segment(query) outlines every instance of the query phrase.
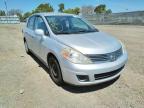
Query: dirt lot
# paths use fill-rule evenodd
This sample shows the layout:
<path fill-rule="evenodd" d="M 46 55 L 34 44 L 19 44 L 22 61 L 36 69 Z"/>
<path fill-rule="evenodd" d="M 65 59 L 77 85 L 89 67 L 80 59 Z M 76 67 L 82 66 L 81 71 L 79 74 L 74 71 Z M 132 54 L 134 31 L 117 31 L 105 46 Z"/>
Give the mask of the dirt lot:
<path fill-rule="evenodd" d="M 128 51 L 129 55 L 129 60 L 127 65 L 123 71 L 123 73 L 119 79 L 115 81 L 113 81 L 103 84 L 87 87 L 74 87 L 67 85 L 60 87 L 54 84 L 50 78 L 47 70 L 33 55 L 29 56 L 25 53 L 21 31 L 22 25 L 0 25 L 0 108 L 80 108 L 78 107 L 85 108 L 144 108 L 144 26 L 122 26 L 117 25 L 109 26 L 97 26 L 99 29 L 115 36 L 119 39 L 124 42 Z"/>

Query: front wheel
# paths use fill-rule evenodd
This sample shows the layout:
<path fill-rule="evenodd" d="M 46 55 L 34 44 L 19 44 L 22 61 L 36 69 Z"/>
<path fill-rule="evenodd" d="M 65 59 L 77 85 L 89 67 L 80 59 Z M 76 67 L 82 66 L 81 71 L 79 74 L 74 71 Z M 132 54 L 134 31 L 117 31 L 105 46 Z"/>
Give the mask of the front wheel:
<path fill-rule="evenodd" d="M 49 69 L 51 78 L 56 84 L 60 86 L 60 85 L 64 85 L 62 84 L 64 83 L 63 80 L 60 67 L 58 62 L 56 58 L 52 56 L 48 59 Z"/>

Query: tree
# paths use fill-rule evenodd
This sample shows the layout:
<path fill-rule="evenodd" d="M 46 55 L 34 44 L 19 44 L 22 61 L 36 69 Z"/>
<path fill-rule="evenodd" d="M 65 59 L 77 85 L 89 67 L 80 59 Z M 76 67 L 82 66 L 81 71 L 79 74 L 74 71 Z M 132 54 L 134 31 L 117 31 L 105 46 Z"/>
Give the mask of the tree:
<path fill-rule="evenodd" d="M 23 21 L 24 21 L 31 15 L 33 14 L 31 12 L 27 12 L 25 13 L 24 13 L 23 17 Z"/>
<path fill-rule="evenodd" d="M 67 9 L 63 11 L 65 13 L 74 14 L 73 9 Z"/>
<path fill-rule="evenodd" d="M 23 21 L 23 17 L 21 13 L 17 13 L 18 18 L 19 16 L 20 21 Z"/>
<path fill-rule="evenodd" d="M 111 9 L 107 9 L 106 5 L 102 4 L 100 5 L 98 5 L 94 10 L 94 12 L 102 14 L 101 13 L 107 14 L 111 14 L 112 12 L 112 10 Z"/>
<path fill-rule="evenodd" d="M 8 11 L 8 15 L 13 15 L 22 14 L 22 11 L 19 9 L 10 9 L 12 10 Z"/>
<path fill-rule="evenodd" d="M 0 10 L 0 16 L 5 16 L 6 15 L 4 10 Z"/>
<path fill-rule="evenodd" d="M 111 14 L 112 12 L 111 8 L 110 10 L 109 8 L 106 12 L 106 14 Z"/>
<path fill-rule="evenodd" d="M 91 6 L 82 6 L 81 11 L 82 14 L 93 14 L 94 12 L 94 7 L 90 5 Z"/>
<path fill-rule="evenodd" d="M 28 12 L 24 13 L 23 17 L 23 21 L 24 21 L 30 16 L 35 13 L 46 12 L 53 12 L 54 10 L 52 6 L 48 3 L 44 3 L 46 4 L 40 4 L 40 5 L 36 7 L 37 8 L 31 11 L 33 12 Z"/>
<path fill-rule="evenodd" d="M 98 5 L 94 10 L 94 12 L 99 13 L 106 13 L 106 5 L 102 4 L 100 5 Z"/>
<path fill-rule="evenodd" d="M 59 10 L 57 11 L 62 12 L 63 12 L 65 8 L 63 3 L 62 3 L 57 6 L 59 6 Z"/>
<path fill-rule="evenodd" d="M 20 21 L 24 20 L 23 19 L 22 12 L 20 9 L 10 9 L 12 10 L 8 11 L 8 15 L 13 15 L 11 16 L 16 15 L 19 17 Z"/>
<path fill-rule="evenodd" d="M 44 3 L 46 4 L 40 4 L 35 10 L 34 9 L 32 13 L 36 13 L 45 12 L 53 12 L 54 10 L 52 6 L 48 3 Z"/>
<path fill-rule="evenodd" d="M 74 14 L 78 15 L 80 12 L 80 8 L 77 7 L 73 9 L 69 9 L 62 11 L 65 13 Z"/>
<path fill-rule="evenodd" d="M 77 7 L 75 9 L 74 7 L 74 12 L 77 16 L 80 12 L 80 8 L 78 7 Z"/>

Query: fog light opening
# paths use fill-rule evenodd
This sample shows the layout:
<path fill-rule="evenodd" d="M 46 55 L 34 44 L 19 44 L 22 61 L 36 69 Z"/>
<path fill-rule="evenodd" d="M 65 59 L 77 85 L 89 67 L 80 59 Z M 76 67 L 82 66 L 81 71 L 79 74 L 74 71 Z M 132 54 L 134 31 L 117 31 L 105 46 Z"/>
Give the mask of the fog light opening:
<path fill-rule="evenodd" d="M 88 75 L 77 75 L 78 80 L 81 82 L 88 82 L 89 80 L 89 79 Z"/>

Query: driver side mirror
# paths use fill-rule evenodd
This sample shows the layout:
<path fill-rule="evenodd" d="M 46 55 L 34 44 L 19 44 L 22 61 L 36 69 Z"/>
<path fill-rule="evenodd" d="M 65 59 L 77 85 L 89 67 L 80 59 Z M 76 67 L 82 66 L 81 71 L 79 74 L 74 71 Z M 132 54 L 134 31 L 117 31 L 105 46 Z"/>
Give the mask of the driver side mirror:
<path fill-rule="evenodd" d="M 44 36 L 44 31 L 41 29 L 36 29 L 35 32 L 35 34 L 40 36 Z"/>

